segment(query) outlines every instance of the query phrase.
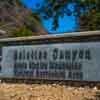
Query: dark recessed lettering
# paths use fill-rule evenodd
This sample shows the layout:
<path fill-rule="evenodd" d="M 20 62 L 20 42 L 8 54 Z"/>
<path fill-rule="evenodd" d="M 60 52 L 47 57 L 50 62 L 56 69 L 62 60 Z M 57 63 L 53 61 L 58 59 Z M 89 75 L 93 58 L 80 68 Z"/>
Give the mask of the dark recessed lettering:
<path fill-rule="evenodd" d="M 87 60 L 91 60 L 91 53 L 90 49 L 87 49 L 85 52 L 85 59 Z"/>
<path fill-rule="evenodd" d="M 23 49 L 23 60 L 25 60 L 25 49 Z"/>
<path fill-rule="evenodd" d="M 27 57 L 28 61 L 30 57 L 30 54 L 28 50 L 27 52 Z"/>
<path fill-rule="evenodd" d="M 72 59 L 73 61 L 77 58 L 78 50 L 72 50 Z"/>
<path fill-rule="evenodd" d="M 79 50 L 79 59 L 83 59 L 84 57 L 84 50 Z"/>
<path fill-rule="evenodd" d="M 44 56 L 43 57 L 45 61 L 47 58 L 47 54 L 48 56 L 47 51 L 44 51 Z"/>
<path fill-rule="evenodd" d="M 58 56 L 58 48 L 55 48 L 53 51 L 53 59 L 56 60 L 57 60 Z"/>
<path fill-rule="evenodd" d="M 60 55 L 59 59 L 64 59 L 64 51 L 62 50 L 60 51 Z"/>
<path fill-rule="evenodd" d="M 19 60 L 23 59 L 22 58 L 22 53 L 23 52 L 19 51 Z"/>
<path fill-rule="evenodd" d="M 66 50 L 65 53 L 65 59 L 68 60 L 66 59 L 70 60 L 71 58 L 71 51 L 70 50 Z"/>
<path fill-rule="evenodd" d="M 40 50 L 38 55 L 40 61 L 42 58 L 42 51 L 41 52 Z"/>
<path fill-rule="evenodd" d="M 2 47 L 0 47 L 0 56 L 2 56 Z"/>
<path fill-rule="evenodd" d="M 18 58 L 18 54 L 16 49 L 14 52 L 14 60 L 16 61 Z"/>

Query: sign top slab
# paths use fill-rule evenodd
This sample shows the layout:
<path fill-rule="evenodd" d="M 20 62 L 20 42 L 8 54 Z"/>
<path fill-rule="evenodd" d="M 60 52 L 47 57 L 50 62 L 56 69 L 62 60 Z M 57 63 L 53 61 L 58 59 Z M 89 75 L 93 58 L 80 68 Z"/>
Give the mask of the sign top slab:
<path fill-rule="evenodd" d="M 65 38 L 78 37 L 91 36 L 98 36 L 96 35 L 100 36 L 100 31 L 86 31 L 84 32 L 76 32 L 68 33 L 60 34 L 46 35 L 33 36 L 23 37 L 7 38 L 4 38 L 0 39 L 0 43 L 5 42 L 13 41 L 17 41 L 30 40 L 36 40 L 49 39 L 58 39 Z"/>

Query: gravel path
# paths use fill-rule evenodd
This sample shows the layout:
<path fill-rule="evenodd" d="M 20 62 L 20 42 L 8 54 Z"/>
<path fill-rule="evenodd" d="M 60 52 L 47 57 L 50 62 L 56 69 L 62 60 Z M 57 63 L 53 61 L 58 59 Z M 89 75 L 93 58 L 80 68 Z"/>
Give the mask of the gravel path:
<path fill-rule="evenodd" d="M 54 84 L 50 85 L 49 83 L 49 85 L 43 84 L 42 85 L 36 84 L 30 84 L 32 85 L 24 84 L 7 84 L 4 83 L 0 84 L 0 100 L 95 100 L 94 97 L 97 92 L 100 92 L 100 90 L 99 90 L 95 87 L 91 89 L 87 87 L 83 88 L 79 87 L 71 87 L 62 85 L 62 86 Z M 89 98 L 87 99 L 84 98 Z"/>

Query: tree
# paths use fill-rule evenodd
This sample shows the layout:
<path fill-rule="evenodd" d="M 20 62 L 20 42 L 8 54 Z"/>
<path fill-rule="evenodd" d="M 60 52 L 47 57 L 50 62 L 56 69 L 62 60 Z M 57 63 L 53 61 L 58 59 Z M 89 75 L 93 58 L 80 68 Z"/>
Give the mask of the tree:
<path fill-rule="evenodd" d="M 37 14 L 35 13 L 31 14 L 33 13 L 27 9 L 22 5 L 19 2 L 19 0 L 0 0 L 0 13 L 2 9 L 3 14 L 4 12 L 3 17 L 1 13 L 0 16 L 0 20 L 4 20 L 7 23 L 2 25 L 4 28 L 10 26 L 12 27 L 15 26 L 14 29 L 17 26 L 17 27 L 21 27 L 23 29 L 18 29 L 17 32 L 18 33 L 19 33 L 18 30 L 24 31 L 25 32 L 24 28 L 27 28 L 29 31 L 33 32 L 34 30 L 40 35 L 39 33 L 43 34 L 44 32 L 45 34 L 47 33 L 42 25 L 41 21 L 39 17 L 40 17 L 40 12 L 44 13 L 43 14 L 43 18 L 46 19 L 53 18 L 52 29 L 55 30 L 59 25 L 58 21 L 59 17 L 63 17 L 65 14 L 69 16 L 73 15 L 77 16 L 80 30 L 92 30 L 99 29 L 99 20 L 100 4 L 100 0 L 45 0 L 45 2 L 39 9 Z M 74 6 L 74 11 L 71 11 L 65 7 L 70 3 L 72 3 Z M 86 27 L 86 28 L 84 27 L 85 25 Z M 13 29 L 9 29 L 12 30 L 14 30 Z M 92 20 L 87 20 L 90 19 Z M 9 22 L 10 20 L 10 24 Z M 1 26 L 0 28 L 2 28 Z M 8 13 L 9 12 L 11 13 Z M 23 25 L 23 28 L 22 27 Z"/>
<path fill-rule="evenodd" d="M 91 8 L 86 12 L 85 12 L 79 15 L 81 16 L 78 17 L 79 31 L 83 31 L 96 30 L 100 30 L 100 1 L 98 0 L 93 0 L 95 1 L 94 6 L 91 7 L 91 6 L 90 5 Z"/>
<path fill-rule="evenodd" d="M 99 12 L 100 10 L 100 0 L 46 0 L 45 4 L 40 8 L 40 11 L 44 13 L 44 18 L 47 19 L 51 18 L 51 17 L 53 18 L 52 29 L 57 30 L 55 29 L 59 26 L 58 21 L 59 17 L 62 16 L 63 18 L 64 14 L 66 14 L 70 16 L 73 14 L 77 16 L 79 19 L 82 13 L 83 14 L 84 14 L 88 12 L 91 12 L 91 10 L 95 10 Z M 74 11 L 72 12 L 68 9 L 65 7 L 70 3 L 72 3 L 74 6 Z"/>
<path fill-rule="evenodd" d="M 100 30 L 100 12 L 94 12 L 96 13 L 90 12 L 82 14 L 81 14 L 78 20 L 79 27 L 79 31 L 83 31 L 96 30 Z"/>

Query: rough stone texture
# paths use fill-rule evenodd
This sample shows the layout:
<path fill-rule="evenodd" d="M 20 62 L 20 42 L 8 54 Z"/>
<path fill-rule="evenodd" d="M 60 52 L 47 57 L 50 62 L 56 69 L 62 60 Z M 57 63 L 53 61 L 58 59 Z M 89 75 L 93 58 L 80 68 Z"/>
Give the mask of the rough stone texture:
<path fill-rule="evenodd" d="M 95 100 L 94 97 L 97 91 L 98 92 L 100 91 L 96 88 L 90 88 L 92 89 L 85 87 L 87 88 L 77 87 L 72 87 L 61 85 L 62 86 L 58 85 L 52 85 L 48 84 L 50 85 L 42 84 L 43 85 L 39 84 L 7 84 L 4 83 L 0 84 L 0 100 Z M 87 99 L 84 98 L 89 98 Z"/>

